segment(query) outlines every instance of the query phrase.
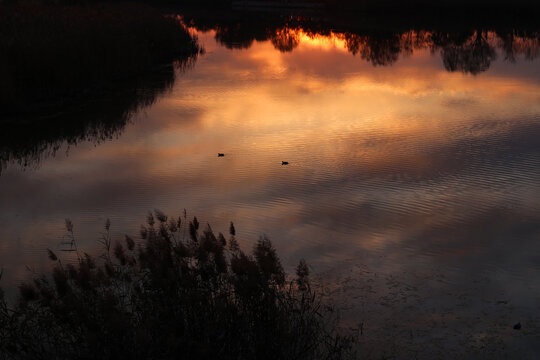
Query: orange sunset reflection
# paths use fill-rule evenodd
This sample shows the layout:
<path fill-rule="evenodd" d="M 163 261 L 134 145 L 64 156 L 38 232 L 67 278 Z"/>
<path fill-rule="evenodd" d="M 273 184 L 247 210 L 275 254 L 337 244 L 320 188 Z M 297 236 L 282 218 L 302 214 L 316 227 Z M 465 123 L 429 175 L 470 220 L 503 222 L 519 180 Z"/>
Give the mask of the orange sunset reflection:
<path fill-rule="evenodd" d="M 432 359 L 533 358 L 540 353 L 540 186 L 540 23 L 521 6 L 483 0 L 481 4 L 397 5 L 397 1 L 269 0 L 211 0 L 201 6 L 192 1 L 156 9 L 155 20 L 137 16 L 117 24 L 98 21 L 80 50 L 88 58 L 71 52 L 73 41 L 56 28 L 46 33 L 65 42 L 56 50 L 44 47 L 48 61 L 37 67 L 26 42 L 14 38 L 0 72 L 12 80 L 7 89 L 7 117 L 0 119 L 0 299 L 21 299 L 13 311 L 0 308 L 0 322 L 26 324 L 10 338 L 23 334 L 24 346 L 0 341 L 0 349 L 45 349 L 29 335 L 38 334 L 51 350 L 67 347 L 77 352 L 79 343 L 68 336 L 51 342 L 67 317 L 53 317 L 74 311 L 89 322 L 71 321 L 68 327 L 90 339 L 80 355 L 101 341 L 112 346 L 103 355 L 120 354 L 134 338 L 155 346 L 145 352 L 151 356 L 221 353 L 255 358 L 261 347 L 287 341 L 297 356 L 306 357 L 306 346 L 320 354 L 329 349 L 337 360 L 343 342 L 353 344 L 358 358 Z M 263 336 L 263 346 L 229 342 L 240 314 L 241 339 Z M 36 322 L 25 315 L 39 311 L 45 322 L 54 319 L 52 332 L 30 330 Z M 286 329 L 287 317 L 276 304 L 308 317 L 293 317 L 294 331 Z M 34 3 L 11 1 L 0 9 L 34 10 Z M 312 334 L 313 346 L 290 340 L 298 334 Z M 337 335 L 340 341 L 318 341 L 318 332 Z M 178 327 L 178 321 L 160 321 L 173 312 L 188 325 Z M 214 311 L 204 324 L 197 314 L 199 309 Z M 316 311 L 322 306 L 337 317 L 327 320 Z M 320 326 L 322 322 L 346 331 L 344 336 Z M 16 21 L 0 27 L 16 32 Z M 201 341 L 184 336 L 189 333 L 204 335 Z M 78 34 L 78 21 L 65 21 Z M 304 326 L 306 321 L 318 327 L 316 333 Z M 89 315 L 77 303 L 91 304 Z M 107 16 L 107 7 L 99 6 L 99 15 Z M 28 285 L 37 274 L 50 274 Z M 308 311 L 297 311 L 297 304 L 308 306 Z M 92 58 L 87 64 L 70 60 Z M 143 8 L 127 15 L 146 14 Z M 108 333 L 98 338 L 95 329 Z"/>
<path fill-rule="evenodd" d="M 218 231 L 226 228 L 229 220 L 234 220 L 239 230 L 239 241 L 249 246 L 264 232 L 272 239 L 288 266 L 299 256 L 322 268 L 364 252 L 383 255 L 396 260 L 378 265 L 390 273 L 411 265 L 400 250 L 433 246 L 423 261 L 455 261 L 455 257 L 482 256 L 488 237 L 504 236 L 513 223 L 499 220 L 503 208 L 508 218 L 534 222 L 540 206 L 535 185 L 540 181 L 533 141 L 540 133 L 540 73 L 533 62 L 517 67 L 508 66 L 495 33 L 474 34 L 463 46 L 471 46 L 480 37 L 499 49 L 488 71 L 476 73 L 446 70 L 432 33 L 411 32 L 398 36 L 399 53 L 386 41 L 377 51 L 369 38 L 330 32 L 325 35 L 286 27 L 265 41 L 253 41 L 249 48 L 224 48 L 213 30 L 198 35 L 206 51 L 190 71 L 179 75 L 172 90 L 160 97 L 155 104 L 137 113 L 118 138 L 97 145 L 83 144 L 70 149 L 68 155 L 43 160 L 37 173 L 19 173 L 14 170 L 2 173 L 1 210 L 27 219 L 46 213 L 45 224 L 71 215 L 76 225 L 85 229 L 100 228 L 104 216 L 115 219 L 122 231 L 133 231 L 149 209 L 156 207 L 175 216 L 183 207 L 207 221 Z M 33 242 L 52 248 L 56 237 L 48 236 L 46 245 L 32 232 L 22 248 L 6 244 L 5 252 L 19 254 Z M 19 203 L 22 194 L 30 192 L 37 201 L 30 209 Z M 512 43 L 522 57 L 529 47 L 518 41 Z M 397 53 L 399 58 L 386 67 L 374 60 L 392 59 Z M 5 232 L 16 238 L 16 226 L 5 224 Z M 95 247 L 94 238 L 89 237 L 80 243 Z M 485 233 L 486 224 L 496 224 L 494 232 Z M 438 244 L 452 244 L 450 251 Z"/>

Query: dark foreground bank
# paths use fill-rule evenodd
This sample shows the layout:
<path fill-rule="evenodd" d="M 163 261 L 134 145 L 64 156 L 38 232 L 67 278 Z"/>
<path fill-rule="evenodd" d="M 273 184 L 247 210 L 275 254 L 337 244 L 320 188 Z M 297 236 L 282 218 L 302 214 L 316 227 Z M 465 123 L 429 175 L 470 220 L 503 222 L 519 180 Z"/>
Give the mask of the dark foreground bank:
<path fill-rule="evenodd" d="M 147 224 L 140 229 L 141 242 L 137 243 L 128 235 L 122 242 L 111 241 L 108 220 L 103 237 L 104 254 L 98 259 L 77 250 L 71 222 L 66 219 L 67 237 L 66 249 L 72 249 L 78 260 L 74 263 L 65 263 L 49 250 L 49 257 L 54 265 L 51 274 L 38 275 L 31 281 L 21 285 L 18 300 L 12 308 L 2 296 L 0 303 L 0 353 L 7 359 L 169 359 L 176 358 L 199 359 L 340 359 L 352 357 L 352 338 L 340 334 L 336 329 L 336 318 L 310 287 L 308 266 L 302 260 L 298 266 L 295 280 L 288 280 L 276 252 L 267 238 L 260 238 L 250 256 L 239 248 L 232 223 L 228 240 L 221 233 L 216 236 L 208 225 L 203 231 L 196 218 L 188 223 L 185 218 L 171 219 L 158 211 L 148 216 Z"/>
<path fill-rule="evenodd" d="M 0 77 L 2 81 L 0 87 L 0 118 L 18 118 L 28 114 L 61 112 L 71 103 L 96 97 L 104 91 L 110 91 L 149 72 L 157 66 L 175 61 L 184 61 L 200 51 L 195 40 L 177 18 L 164 16 L 160 11 L 142 4 L 112 4 L 52 5 L 40 2 L 26 3 L 17 2 L 12 4 L 0 5 Z"/>

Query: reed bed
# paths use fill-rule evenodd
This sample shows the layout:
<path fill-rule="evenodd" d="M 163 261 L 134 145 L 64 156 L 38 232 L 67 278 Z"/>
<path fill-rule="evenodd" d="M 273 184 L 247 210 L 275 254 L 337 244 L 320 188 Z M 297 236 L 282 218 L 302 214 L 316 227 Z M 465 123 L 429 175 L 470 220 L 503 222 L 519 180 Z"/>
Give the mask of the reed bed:
<path fill-rule="evenodd" d="M 337 318 L 331 307 L 322 303 L 320 295 L 311 288 L 308 267 L 304 261 L 300 261 L 295 277 L 288 277 L 284 272 L 278 255 L 267 238 L 261 237 L 249 255 L 241 250 L 235 237 L 236 232 L 231 222 L 228 238 L 221 234 L 215 235 L 210 226 L 201 229 L 197 218 L 187 222 L 186 217 L 170 218 L 157 211 L 149 214 L 145 225 L 141 227 L 140 241 L 127 236 L 120 243 L 112 240 L 109 232 L 110 222 L 106 222 L 102 242 L 104 251 L 101 257 L 95 258 L 78 250 L 71 221 L 66 221 L 69 243 L 65 245 L 76 253 L 77 263 L 65 263 L 51 250 L 48 254 L 53 264 L 52 274 L 39 276 L 21 286 L 17 303 L 11 309 L 4 300 L 0 302 L 0 352 L 8 359 L 170 359 L 175 358 L 198 359 L 339 359 L 352 358 L 353 337 L 344 335 L 337 330 Z"/>

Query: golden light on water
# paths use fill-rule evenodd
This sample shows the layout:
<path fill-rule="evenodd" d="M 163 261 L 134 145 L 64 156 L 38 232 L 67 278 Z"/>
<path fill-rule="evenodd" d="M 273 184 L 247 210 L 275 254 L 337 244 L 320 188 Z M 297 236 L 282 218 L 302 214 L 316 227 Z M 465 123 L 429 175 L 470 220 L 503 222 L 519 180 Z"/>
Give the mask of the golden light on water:
<path fill-rule="evenodd" d="M 452 73 L 440 68 L 439 59 L 427 50 L 418 50 L 413 62 L 404 60 L 391 67 L 376 67 L 346 52 L 344 41 L 332 33 L 327 36 L 314 36 L 301 30 L 290 30 L 299 41 L 298 47 L 292 52 L 278 52 L 270 42 L 255 43 L 247 54 L 240 52 L 227 53 L 228 61 L 239 60 L 240 68 L 228 68 L 224 79 L 240 78 L 237 84 L 224 80 L 225 88 L 216 87 L 213 96 L 207 96 L 208 88 L 190 89 L 195 93 L 188 98 L 173 98 L 165 100 L 158 108 L 174 108 L 180 106 L 201 109 L 197 123 L 204 128 L 224 132 L 224 137 L 252 133 L 234 146 L 246 146 L 250 152 L 264 151 L 287 144 L 314 142 L 318 144 L 335 143 L 335 137 L 360 139 L 375 134 L 379 137 L 401 136 L 411 142 L 415 134 L 423 134 L 414 141 L 439 143 L 446 140 L 451 127 L 464 122 L 498 120 L 509 108 L 516 109 L 523 106 L 538 108 L 537 101 L 540 96 L 540 86 L 526 78 L 510 78 L 498 75 L 474 77 L 468 74 Z M 340 50 L 321 54 L 320 48 Z M 326 69 L 332 69 L 332 73 L 326 73 Z"/>
<path fill-rule="evenodd" d="M 328 35 L 313 34 L 309 34 L 301 30 L 296 30 L 292 32 L 299 40 L 301 46 L 314 47 L 320 49 L 328 50 L 335 49 L 346 51 L 346 43 L 344 39 L 340 36 L 332 32 Z"/>
<path fill-rule="evenodd" d="M 254 41 L 249 49 L 226 49 L 216 43 L 214 31 L 198 34 L 206 50 L 191 70 L 179 75 L 173 89 L 154 104 L 137 114 L 118 139 L 71 149 L 67 158 L 46 159 L 39 175 L 42 187 L 33 187 L 43 201 L 40 207 L 54 214 L 50 204 L 62 203 L 65 209 L 59 217 L 96 208 L 90 217 L 107 209 L 124 213 L 138 222 L 153 207 L 175 214 L 184 207 L 200 213 L 218 229 L 222 221 L 236 220 L 247 238 L 266 232 L 277 241 L 277 247 L 286 253 L 309 249 L 306 253 L 321 263 L 343 255 L 335 244 L 320 252 L 311 248 L 324 244 L 329 235 L 344 248 L 377 251 L 420 235 L 427 229 L 455 225 L 468 212 L 478 211 L 477 202 L 490 209 L 513 203 L 528 209 L 535 207 L 533 182 L 524 181 L 518 197 L 505 190 L 488 190 L 499 185 L 493 179 L 512 178 L 512 170 L 496 169 L 494 175 L 484 168 L 483 152 L 532 127 L 540 113 L 540 80 L 529 68 L 501 68 L 500 61 L 489 71 L 475 75 L 461 71 L 449 72 L 444 68 L 440 53 L 430 50 L 431 33 L 410 33 L 399 36 L 399 42 L 412 44 L 412 52 L 400 53 L 397 61 L 387 66 L 375 66 L 362 54 L 374 52 L 358 46 L 356 56 L 351 53 L 351 39 L 341 34 L 315 35 L 300 29 L 283 29 L 279 40 Z M 15 178 L 12 191 L 4 195 L 5 203 L 16 207 L 25 182 Z M 356 39 L 361 46 L 371 46 L 367 38 Z M 527 45 L 516 44 L 525 51 Z M 222 159 L 216 153 L 226 153 Z"/>
<path fill-rule="evenodd" d="M 126 233 L 136 239 L 139 227 L 154 208 L 176 218 L 187 210 L 185 225 L 196 215 L 203 230 L 226 233 L 233 220 L 239 243 L 247 253 L 262 235 L 271 239 L 289 275 L 300 258 L 305 258 L 325 287 L 325 294 L 348 299 L 346 321 L 353 325 L 368 323 L 367 335 L 387 346 L 388 342 L 371 331 L 386 318 L 407 328 L 400 333 L 420 349 L 419 334 L 435 335 L 452 343 L 468 344 L 467 331 L 474 334 L 471 345 L 485 356 L 484 335 L 507 337 L 511 331 L 511 318 L 524 315 L 524 329 L 533 343 L 540 287 L 530 282 L 540 277 L 538 262 L 540 211 L 540 79 L 538 34 L 520 38 L 515 31 L 490 32 L 463 29 L 459 32 L 361 30 L 362 23 L 349 32 L 325 30 L 324 20 L 282 18 L 261 25 L 243 14 L 240 20 L 199 19 L 207 31 L 190 30 L 206 49 L 190 64 L 156 70 L 162 75 L 137 82 L 136 96 L 131 118 L 120 116 L 122 109 L 96 107 L 97 121 L 90 120 L 65 136 L 42 141 L 29 132 L 29 149 L 15 146 L 0 156 L 0 189 L 0 227 L 5 241 L 0 243 L 8 285 L 27 278 L 23 265 L 30 264 L 40 272 L 50 266 L 45 249 L 61 250 L 64 218 L 72 218 L 78 248 L 92 254 L 102 254 L 103 224 L 110 218 L 112 239 L 121 243 Z M 524 304 L 530 308 L 519 315 L 515 310 Z M 388 327 L 393 342 L 398 327 Z M 25 167 L 26 156 L 38 165 Z M 327 289 L 324 282 L 330 278 L 333 285 Z M 456 299 L 453 311 L 447 304 Z M 404 286 L 396 287 L 398 277 Z M 450 318 L 457 322 L 447 327 Z"/>

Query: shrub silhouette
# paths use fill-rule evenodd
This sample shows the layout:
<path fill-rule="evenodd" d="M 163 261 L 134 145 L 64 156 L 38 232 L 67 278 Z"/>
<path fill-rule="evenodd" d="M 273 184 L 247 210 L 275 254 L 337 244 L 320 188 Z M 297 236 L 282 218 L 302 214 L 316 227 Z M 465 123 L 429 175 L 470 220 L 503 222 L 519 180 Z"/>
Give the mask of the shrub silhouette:
<path fill-rule="evenodd" d="M 238 247 L 232 222 L 228 242 L 221 232 L 216 236 L 209 225 L 201 232 L 196 218 L 189 222 L 184 218 L 172 219 L 158 211 L 148 214 L 147 222 L 141 229 L 141 241 L 137 244 L 130 236 L 112 245 L 107 221 L 102 242 L 105 249 L 101 261 L 77 250 L 78 261 L 74 264 L 64 264 L 50 249 L 47 254 L 54 265 L 51 275 L 36 277 L 32 281 L 21 284 L 19 298 L 11 310 L 4 299 L 0 299 L 0 353 L 9 359 L 88 359 L 92 358 L 169 359 L 175 358 L 198 359 L 339 359 L 351 356 L 352 337 L 341 335 L 336 328 L 336 318 L 330 308 L 322 304 L 319 295 L 310 288 L 308 267 L 303 259 L 298 267 L 296 279 L 288 279 L 270 241 L 264 236 L 257 242 L 251 255 L 245 253 Z M 184 237 L 186 226 L 190 232 L 189 237 Z"/>

